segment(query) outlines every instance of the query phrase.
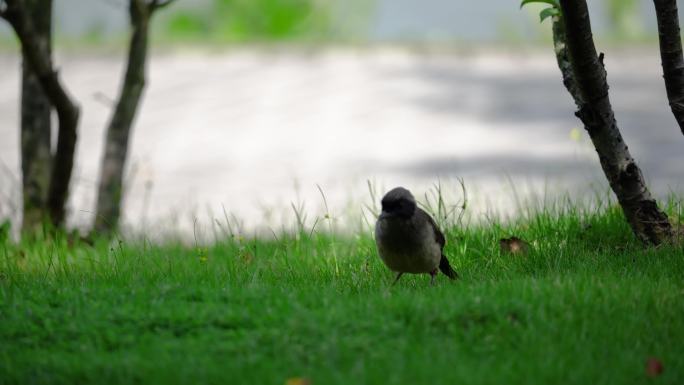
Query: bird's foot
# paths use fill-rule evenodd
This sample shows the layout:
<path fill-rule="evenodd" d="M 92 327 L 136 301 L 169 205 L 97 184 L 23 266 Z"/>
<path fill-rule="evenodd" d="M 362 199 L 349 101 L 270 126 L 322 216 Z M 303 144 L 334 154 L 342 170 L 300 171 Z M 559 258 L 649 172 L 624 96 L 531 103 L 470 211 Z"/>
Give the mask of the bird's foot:
<path fill-rule="evenodd" d="M 438 272 L 438 269 L 436 268 L 429 273 L 431 277 L 431 286 L 434 286 L 435 284 L 435 278 Z"/>
<path fill-rule="evenodd" d="M 396 277 L 392 284 L 392 286 L 396 285 L 396 284 L 400 278 L 403 274 L 403 272 L 398 272 Z"/>

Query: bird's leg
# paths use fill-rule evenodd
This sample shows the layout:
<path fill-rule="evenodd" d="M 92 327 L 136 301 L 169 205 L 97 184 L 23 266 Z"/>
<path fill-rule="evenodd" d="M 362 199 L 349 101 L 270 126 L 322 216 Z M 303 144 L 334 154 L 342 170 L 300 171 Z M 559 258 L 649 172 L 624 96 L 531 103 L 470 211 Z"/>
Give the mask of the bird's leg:
<path fill-rule="evenodd" d="M 403 274 L 403 272 L 398 272 L 396 277 L 392 284 L 393 287 L 398 281 Z"/>
<path fill-rule="evenodd" d="M 435 278 L 438 272 L 438 269 L 436 268 L 429 273 L 431 277 L 431 285 L 434 286 L 435 282 Z"/>

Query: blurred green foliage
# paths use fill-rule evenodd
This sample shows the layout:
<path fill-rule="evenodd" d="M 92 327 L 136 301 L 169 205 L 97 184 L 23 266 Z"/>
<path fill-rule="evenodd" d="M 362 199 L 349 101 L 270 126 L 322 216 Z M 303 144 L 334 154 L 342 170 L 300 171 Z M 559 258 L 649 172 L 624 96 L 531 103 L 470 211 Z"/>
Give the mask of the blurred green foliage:
<path fill-rule="evenodd" d="M 620 39 L 626 39 L 638 37 L 644 33 L 643 21 L 640 17 L 640 2 L 636 0 L 605 0 L 605 5 L 606 12 L 610 26 L 610 30 L 614 37 Z"/>
<path fill-rule="evenodd" d="M 191 9 L 177 9 L 170 13 L 164 24 L 165 34 L 170 39 L 185 40 L 254 41 L 284 40 L 295 39 L 314 39 L 325 33 L 328 28 L 328 13 L 318 0 L 213 0 L 208 7 Z"/>
<path fill-rule="evenodd" d="M 594 2 L 596 7 L 589 6 L 592 20 L 592 25 L 596 27 L 594 31 L 597 38 L 617 44 L 628 43 L 641 43 L 646 42 L 650 43 L 657 38 L 655 23 L 655 18 L 651 19 L 652 15 L 643 14 L 644 7 L 652 7 L 651 0 L 598 0 Z M 520 0 L 521 7 L 529 5 L 531 15 L 538 14 L 541 21 L 558 13 L 558 0 Z M 543 37 L 548 36 L 548 30 L 541 28 L 536 30 L 537 35 Z M 508 35 L 502 34 L 502 39 L 507 39 Z"/>

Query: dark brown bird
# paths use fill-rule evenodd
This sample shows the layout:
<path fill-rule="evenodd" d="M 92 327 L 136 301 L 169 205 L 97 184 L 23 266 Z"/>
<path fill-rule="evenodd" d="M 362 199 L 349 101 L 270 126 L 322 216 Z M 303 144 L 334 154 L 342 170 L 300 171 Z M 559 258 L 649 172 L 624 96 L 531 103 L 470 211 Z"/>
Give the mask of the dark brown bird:
<path fill-rule="evenodd" d="M 375 226 L 375 237 L 379 255 L 388 268 L 397 273 L 395 284 L 404 273 L 412 273 L 416 274 L 427 273 L 431 275 L 431 282 L 433 285 L 438 269 L 451 279 L 455 279 L 459 277 L 452 268 L 443 252 L 446 241 L 444 234 L 440 231 L 433 218 L 427 213 L 416 205 L 415 199 L 409 191 L 401 187 L 397 187 L 386 194 L 382 200 L 382 211 Z"/>

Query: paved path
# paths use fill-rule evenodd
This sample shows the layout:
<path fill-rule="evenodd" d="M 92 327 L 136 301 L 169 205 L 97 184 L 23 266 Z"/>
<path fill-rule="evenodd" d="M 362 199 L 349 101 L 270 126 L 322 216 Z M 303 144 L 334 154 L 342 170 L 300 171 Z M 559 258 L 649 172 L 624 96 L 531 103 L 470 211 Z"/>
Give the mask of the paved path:
<path fill-rule="evenodd" d="M 125 203 L 125 222 L 152 232 L 192 228 L 193 219 L 224 218 L 223 209 L 244 220 L 246 227 L 292 223 L 291 202 L 305 202 L 310 221 L 324 206 L 316 185 L 322 187 L 335 218 L 347 223 L 359 216 L 361 203 L 369 200 L 365 181 L 374 180 L 379 188 L 402 184 L 422 193 L 440 178 L 457 201 L 455 177 L 463 177 L 469 190 L 472 216 L 477 220 L 492 212 L 516 214 L 516 200 L 545 197 L 549 201 L 567 192 L 606 191 L 593 151 L 573 114 L 573 104 L 563 88 L 551 52 L 463 53 L 384 48 L 367 50 L 331 49 L 316 51 L 240 50 L 221 53 L 184 53 L 155 55 L 150 66 L 150 81 L 133 138 L 130 168 L 130 190 Z M 667 107 L 657 52 L 609 52 L 606 58 L 612 97 L 619 122 L 630 148 L 659 196 L 684 189 L 684 140 Z M 72 224 L 91 223 L 103 131 L 111 109 L 103 99 L 115 97 L 122 66 L 119 57 L 72 56 L 58 59 L 68 86 L 83 107 L 71 212 Z M 0 146 L 0 216 L 16 215 L 19 167 L 18 136 L 18 59 L 7 54 L 0 56 Z"/>

